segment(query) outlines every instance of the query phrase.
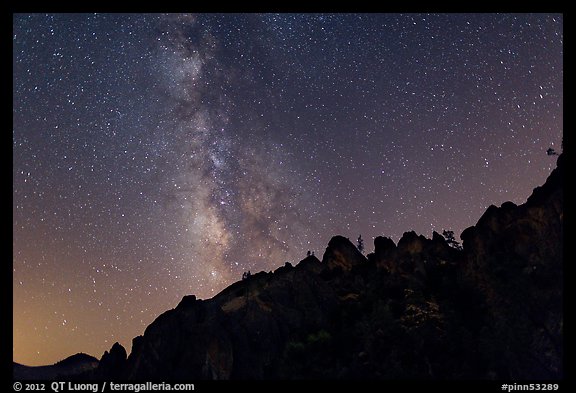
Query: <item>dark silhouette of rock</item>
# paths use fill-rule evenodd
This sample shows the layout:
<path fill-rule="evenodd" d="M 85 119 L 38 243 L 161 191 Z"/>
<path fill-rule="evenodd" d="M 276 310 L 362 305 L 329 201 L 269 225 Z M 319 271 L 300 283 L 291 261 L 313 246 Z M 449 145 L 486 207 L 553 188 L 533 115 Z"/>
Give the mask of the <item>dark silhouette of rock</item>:
<path fill-rule="evenodd" d="M 124 347 L 117 342 L 111 348 L 110 352 L 107 351 L 106 350 L 101 359 L 97 370 L 97 376 L 107 378 L 116 379 L 120 378 L 123 374 L 126 367 L 127 353 Z"/>
<path fill-rule="evenodd" d="M 562 371 L 562 329 L 563 321 L 562 310 L 563 212 L 563 155 L 558 158 L 558 166 L 551 174 L 543 186 L 536 188 L 525 204 L 516 206 L 508 201 L 499 208 L 491 205 L 475 226 L 466 229 L 461 236 L 464 242 L 465 262 L 461 270 L 464 283 L 475 290 L 490 312 L 489 318 L 486 322 L 496 337 L 504 343 L 501 360 L 492 366 L 495 374 L 500 368 L 503 377 L 544 379 L 557 377 Z"/>
<path fill-rule="evenodd" d="M 349 271 L 354 267 L 367 261 L 363 254 L 358 249 L 350 240 L 342 236 L 334 236 L 330 241 L 322 259 L 322 263 L 327 266 L 329 270 L 340 269 L 344 271 Z"/>
<path fill-rule="evenodd" d="M 392 251 L 396 249 L 396 245 L 392 239 L 385 237 L 379 236 L 374 239 L 375 253 L 378 256 L 384 256 L 388 254 Z"/>
<path fill-rule="evenodd" d="M 324 268 L 324 267 L 318 258 L 312 255 L 310 255 L 303 260 L 299 262 L 297 266 L 298 268 L 316 273 L 320 273 Z"/>
<path fill-rule="evenodd" d="M 274 274 L 281 274 L 290 270 L 294 268 L 290 262 L 286 262 L 285 265 L 279 268 L 274 271 Z"/>
<path fill-rule="evenodd" d="M 186 295 L 188 296 L 184 296 L 180 303 L 178 304 L 177 308 L 184 308 L 189 307 L 189 306 L 194 304 L 197 300 L 195 295 Z"/>
<path fill-rule="evenodd" d="M 136 336 L 132 341 L 132 348 L 131 352 L 133 352 L 135 353 L 140 351 L 144 342 L 144 339 L 142 335 L 138 336 Z"/>
<path fill-rule="evenodd" d="M 192 296 L 185 296 L 177 307 L 162 314 L 145 330 L 144 335 L 134 339 L 130 356 L 117 344 L 104 355 L 96 372 L 85 377 L 90 378 L 141 380 L 260 379 L 412 379 L 474 379 L 539 380 L 560 379 L 563 375 L 562 353 L 563 159 L 561 154 L 557 166 L 544 185 L 536 189 L 525 204 L 503 203 L 501 207 L 490 206 L 474 226 L 462 232 L 463 250 L 454 249 L 435 231 L 430 239 L 406 231 L 396 246 L 390 238 L 378 237 L 374 240 L 374 251 L 365 258 L 347 238 L 338 235 L 331 239 L 321 261 L 311 254 L 295 266 L 287 264 L 271 273 L 261 272 L 231 285 L 210 300 L 199 300 Z"/>
<path fill-rule="evenodd" d="M 78 375 L 95 369 L 98 365 L 98 359 L 83 353 L 78 353 L 52 365 L 48 366 L 38 366 L 34 367 L 26 366 L 13 362 L 13 376 L 14 380 L 47 380 L 70 379 Z"/>

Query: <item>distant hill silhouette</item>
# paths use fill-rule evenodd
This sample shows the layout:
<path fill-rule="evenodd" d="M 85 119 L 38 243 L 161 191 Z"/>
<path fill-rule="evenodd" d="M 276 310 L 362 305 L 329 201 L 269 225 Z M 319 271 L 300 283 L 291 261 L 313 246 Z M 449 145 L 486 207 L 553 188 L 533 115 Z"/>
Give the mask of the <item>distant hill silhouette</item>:
<path fill-rule="evenodd" d="M 428 379 L 470 379 L 543 380 L 563 378 L 562 354 L 563 198 L 564 156 L 560 155 L 557 166 L 543 186 L 536 189 L 526 203 L 518 206 L 510 202 L 488 208 L 476 225 L 462 232 L 463 250 L 454 249 L 436 232 L 430 240 L 413 232 L 404 233 L 397 245 L 390 239 L 381 236 L 374 240 L 374 252 L 364 256 L 346 237 L 336 236 L 331 239 L 321 261 L 310 255 L 294 267 L 288 263 L 271 273 L 261 272 L 231 285 L 209 300 L 199 300 L 194 296 L 185 296 L 177 307 L 162 314 L 145 330 L 144 335 L 134 338 L 130 357 L 118 343 L 105 355 L 97 368 L 81 377 L 89 379 L 121 378 L 131 380 L 218 379 L 385 379 L 409 378 Z"/>
<path fill-rule="evenodd" d="M 26 366 L 13 362 L 13 376 L 14 380 L 52 380 L 60 378 L 69 378 L 96 368 L 99 362 L 95 357 L 82 353 L 78 353 L 52 365 L 48 366 L 38 366 L 36 367 Z"/>

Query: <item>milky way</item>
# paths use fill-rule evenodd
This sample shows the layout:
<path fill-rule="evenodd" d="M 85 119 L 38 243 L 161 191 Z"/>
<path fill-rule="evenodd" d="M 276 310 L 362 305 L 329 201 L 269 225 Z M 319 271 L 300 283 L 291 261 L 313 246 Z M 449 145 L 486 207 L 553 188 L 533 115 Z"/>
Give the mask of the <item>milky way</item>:
<path fill-rule="evenodd" d="M 320 257 L 331 237 L 340 234 L 354 240 L 361 234 L 370 253 L 374 236 L 385 235 L 397 241 L 406 230 L 426 235 L 449 228 L 457 234 L 477 221 L 489 204 L 522 203 L 553 169 L 556 160 L 545 153 L 550 146 L 560 152 L 563 129 L 563 17 L 550 14 L 369 14 L 18 14 L 13 17 L 13 208 L 14 360 L 30 365 L 50 363 L 82 350 L 98 357 L 117 340 L 130 350 L 130 340 L 188 293 L 207 299 L 248 272 L 271 271 L 289 261 L 295 264 L 310 250 Z"/>
<path fill-rule="evenodd" d="M 162 78 L 168 99 L 166 119 L 171 135 L 161 135 L 168 140 L 161 155 L 166 159 L 165 177 L 162 186 L 168 208 L 173 209 L 183 230 L 182 243 L 183 259 L 188 267 L 190 276 L 197 279 L 201 288 L 207 288 L 212 292 L 236 279 L 246 270 L 259 270 L 270 268 L 270 261 L 294 260 L 302 251 L 306 228 L 311 224 L 300 219 L 296 210 L 297 196 L 291 191 L 294 186 L 283 169 L 269 164 L 278 160 L 281 154 L 274 151 L 274 146 L 259 140 L 252 121 L 246 126 L 233 123 L 235 100 L 241 99 L 233 89 L 246 84 L 250 77 L 240 64 L 224 65 L 219 58 L 221 49 L 216 38 L 200 26 L 195 17 L 186 15 L 169 15 L 164 17 L 159 27 L 164 38 L 159 41 L 159 58 L 164 66 Z M 248 110 L 243 109 L 242 118 L 249 116 Z M 281 224 L 288 233 L 283 234 Z"/>

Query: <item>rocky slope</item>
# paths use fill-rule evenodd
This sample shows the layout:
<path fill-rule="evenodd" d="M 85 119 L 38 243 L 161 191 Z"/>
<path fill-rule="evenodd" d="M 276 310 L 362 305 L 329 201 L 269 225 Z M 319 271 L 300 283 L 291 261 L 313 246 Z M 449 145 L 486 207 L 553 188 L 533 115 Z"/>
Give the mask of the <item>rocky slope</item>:
<path fill-rule="evenodd" d="M 553 379 L 562 377 L 563 189 L 564 158 L 560 155 L 557 167 L 543 186 L 536 189 L 525 204 L 518 206 L 508 202 L 499 207 L 491 206 L 475 225 L 462 232 L 463 251 L 450 247 L 441 235 L 434 233 L 432 240 L 407 231 L 396 245 L 391 239 L 379 237 L 374 240 L 374 252 L 364 257 L 347 238 L 336 236 L 331 239 L 321 261 L 311 255 L 294 267 L 288 264 L 270 273 L 261 272 L 233 284 L 211 299 L 199 300 L 192 296 L 185 296 L 177 307 L 162 314 L 133 342 L 130 357 L 118 343 L 104 355 L 97 370 L 85 376 L 90 378 L 161 379 L 258 379 L 353 378 L 393 379 L 398 378 L 455 379 Z"/>
<path fill-rule="evenodd" d="M 13 376 L 14 380 L 46 380 L 67 379 L 92 370 L 98 366 L 98 359 L 83 353 L 78 353 L 67 358 L 53 365 L 45 366 L 38 366 L 34 367 L 22 365 L 14 362 L 13 365 Z"/>

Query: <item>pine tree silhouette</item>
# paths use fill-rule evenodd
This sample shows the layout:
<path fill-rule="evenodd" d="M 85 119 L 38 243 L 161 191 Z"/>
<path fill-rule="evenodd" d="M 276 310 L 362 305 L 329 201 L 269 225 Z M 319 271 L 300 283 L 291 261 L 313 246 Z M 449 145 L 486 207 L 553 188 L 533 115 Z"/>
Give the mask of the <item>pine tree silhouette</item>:
<path fill-rule="evenodd" d="M 456 240 L 454 236 L 454 231 L 444 230 L 443 233 L 444 238 L 445 238 L 448 245 L 455 249 L 462 250 L 462 245 L 457 241 Z"/>
<path fill-rule="evenodd" d="M 360 252 L 363 253 L 364 249 L 363 239 L 362 238 L 360 234 L 357 240 L 357 247 Z"/>

